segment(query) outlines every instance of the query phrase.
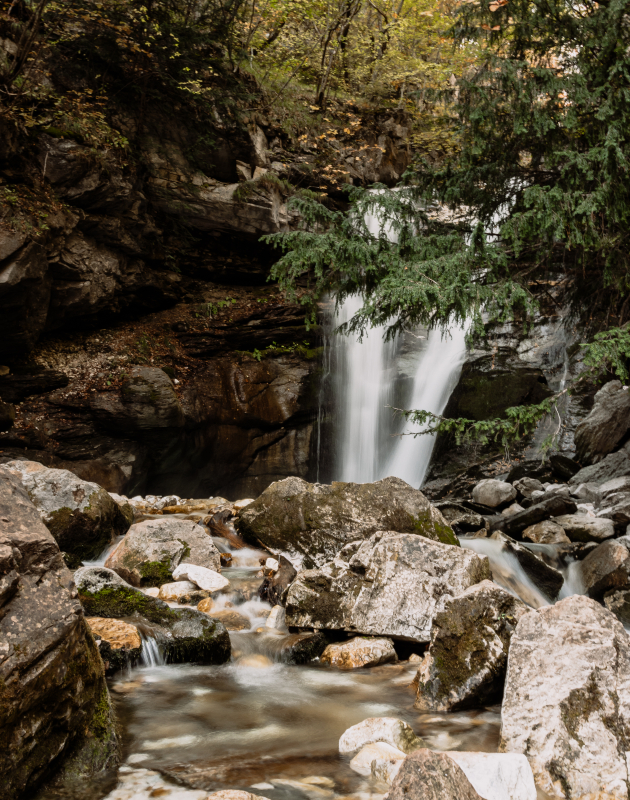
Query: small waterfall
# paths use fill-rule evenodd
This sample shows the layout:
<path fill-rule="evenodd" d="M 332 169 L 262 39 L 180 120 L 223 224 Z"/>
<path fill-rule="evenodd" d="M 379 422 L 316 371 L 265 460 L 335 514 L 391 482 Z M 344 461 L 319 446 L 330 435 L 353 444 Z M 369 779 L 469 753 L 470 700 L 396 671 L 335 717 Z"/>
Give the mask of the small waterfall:
<path fill-rule="evenodd" d="M 142 647 L 141 656 L 143 666 L 148 667 L 155 667 L 164 665 L 166 662 L 157 640 L 153 636 L 141 634 Z"/>

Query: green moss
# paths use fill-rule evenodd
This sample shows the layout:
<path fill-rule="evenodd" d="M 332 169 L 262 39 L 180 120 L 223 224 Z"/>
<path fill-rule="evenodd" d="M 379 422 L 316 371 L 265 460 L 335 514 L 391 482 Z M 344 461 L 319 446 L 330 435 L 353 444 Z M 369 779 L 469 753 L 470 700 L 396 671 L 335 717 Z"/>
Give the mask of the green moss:
<path fill-rule="evenodd" d="M 143 564 L 138 568 L 142 579 L 142 586 L 159 586 L 172 581 L 172 574 L 170 566 L 170 561 L 151 561 Z"/>
<path fill-rule="evenodd" d="M 140 615 L 150 622 L 157 624 L 170 624 L 179 618 L 177 614 L 164 603 L 160 603 L 137 590 L 121 587 L 103 588 L 96 593 L 80 592 L 79 597 L 87 616 L 98 616 L 108 618 L 122 618 Z"/>
<path fill-rule="evenodd" d="M 460 547 L 460 543 L 452 530 L 448 525 L 440 523 L 433 519 L 430 510 L 428 510 L 413 519 L 413 528 L 418 534 L 430 539 L 436 540 L 442 543 Z"/>

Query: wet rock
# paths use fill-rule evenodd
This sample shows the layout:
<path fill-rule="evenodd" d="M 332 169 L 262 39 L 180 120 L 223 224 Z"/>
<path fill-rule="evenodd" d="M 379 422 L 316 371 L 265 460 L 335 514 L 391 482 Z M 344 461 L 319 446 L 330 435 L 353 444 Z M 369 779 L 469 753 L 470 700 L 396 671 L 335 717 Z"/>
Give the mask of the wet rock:
<path fill-rule="evenodd" d="M 512 637 L 503 704 L 500 751 L 510 753 L 521 753 L 528 758 L 538 788 L 552 797 L 568 798 L 600 797 L 615 800 L 626 800 L 628 792 L 628 770 L 625 753 L 630 732 L 630 690 L 628 682 L 630 671 L 630 638 L 614 615 L 589 598 L 575 595 L 560 602 L 528 613 L 522 617 Z"/>
<path fill-rule="evenodd" d="M 286 613 L 284 607 L 277 605 L 272 608 L 272 609 L 265 623 L 265 627 L 278 630 L 285 631 L 287 630 L 286 621 Z"/>
<path fill-rule="evenodd" d="M 367 745 L 378 742 L 384 742 L 397 749 L 407 754 L 425 746 L 423 740 L 416 735 L 411 727 L 402 720 L 392 717 L 371 717 L 351 727 L 344 732 L 339 741 L 339 752 L 343 755 L 353 755 Z"/>
<path fill-rule="evenodd" d="M 292 634 L 284 639 L 282 649 L 282 658 L 285 663 L 294 664 L 305 664 L 321 656 L 328 643 L 327 637 L 321 632 L 314 632 L 312 633 L 302 633 Z"/>
<path fill-rule="evenodd" d="M 130 667 L 140 659 L 142 650 L 142 642 L 137 627 L 123 621 L 90 616 L 86 620 L 94 636 L 105 667 L 106 674 Z"/>
<path fill-rule="evenodd" d="M 200 601 L 197 606 L 197 610 L 203 613 L 209 614 L 212 610 L 214 605 L 214 601 L 211 596 Z"/>
<path fill-rule="evenodd" d="M 599 545 L 583 559 L 580 565 L 581 576 L 585 590 L 590 597 L 601 599 L 605 592 L 630 585 L 630 552 L 628 548 L 628 537 L 623 537 L 619 539 L 607 541 Z"/>
<path fill-rule="evenodd" d="M 164 584 L 159 588 L 158 598 L 166 602 L 179 602 L 181 597 L 188 595 L 197 589 L 197 585 L 189 581 L 176 581 L 176 582 Z"/>
<path fill-rule="evenodd" d="M 551 566 L 540 557 L 525 546 L 513 540 L 499 532 L 495 532 L 491 538 L 502 542 L 502 547 L 505 552 L 513 554 L 524 571 L 541 592 L 551 599 L 556 599 L 564 582 L 564 577 L 559 570 Z"/>
<path fill-rule="evenodd" d="M 418 685 L 415 707 L 424 710 L 447 711 L 482 706 L 501 697 L 505 675 L 510 640 L 518 621 L 528 610 L 526 605 L 491 581 L 486 580 L 445 601 L 443 609 L 434 615 L 429 651 L 419 669 L 417 677 Z"/>
<path fill-rule="evenodd" d="M 469 550 L 433 542 L 422 536 L 379 531 L 364 542 L 356 542 L 343 548 L 335 559 L 320 569 L 300 573 L 287 592 L 286 608 L 288 626 L 343 630 L 372 635 L 398 637 L 420 642 L 429 641 L 433 617 L 449 596 L 456 596 L 474 584 L 491 577 L 487 558 L 481 557 Z"/>
<path fill-rule="evenodd" d="M 502 528 L 504 532 L 510 536 L 517 536 L 524 530 L 529 527 L 552 517 L 574 513 L 577 509 L 576 504 L 569 498 L 564 497 L 560 495 L 552 494 L 523 511 L 512 516 L 506 519 Z"/>
<path fill-rule="evenodd" d="M 585 514 L 577 514 L 564 515 L 555 517 L 553 521 L 562 527 L 569 540 L 573 542 L 601 542 L 614 536 L 615 531 L 613 521 L 606 519 L 591 517 Z"/>
<path fill-rule="evenodd" d="M 134 511 L 127 498 L 119 495 L 115 493 L 109 492 L 111 498 L 116 502 L 129 526 L 130 526 L 134 523 L 135 517 Z"/>
<path fill-rule="evenodd" d="M 260 587 L 259 594 L 261 599 L 270 603 L 273 605 L 282 604 L 285 593 L 297 575 L 297 571 L 286 557 L 280 555 L 278 560 L 279 562 L 279 569 L 273 575 L 266 577 Z"/>
<path fill-rule="evenodd" d="M 385 742 L 379 741 L 364 746 L 351 760 L 349 764 L 350 768 L 359 774 L 365 776 L 369 776 L 372 772 L 372 768 L 373 762 L 378 761 L 382 762 L 386 760 L 390 763 L 394 761 L 402 762 L 406 757 L 405 753 Z"/>
<path fill-rule="evenodd" d="M 583 468 L 572 477 L 569 482 L 573 486 L 577 486 L 583 483 L 593 483 L 599 486 L 615 478 L 623 476 L 630 475 L 630 441 L 618 451 L 607 456 L 595 464 Z"/>
<path fill-rule="evenodd" d="M 499 480 L 491 479 L 486 479 L 479 482 L 473 489 L 472 496 L 474 502 L 493 508 L 505 505 L 517 498 L 517 490 L 510 484 Z"/>
<path fill-rule="evenodd" d="M 606 608 L 614 614 L 626 628 L 630 628 L 630 587 L 623 589 L 608 591 L 604 596 L 603 600 Z"/>
<path fill-rule="evenodd" d="M 56 769 L 70 770 L 79 775 L 89 775 L 117 765 L 118 752 L 114 722 L 101 659 L 85 621 L 70 573 L 64 564 L 57 542 L 41 521 L 40 515 L 17 476 L 0 470 L 0 683 L 2 698 L 0 705 L 0 728 L 2 735 L 0 754 L 0 782 L 3 800 L 15 800 L 31 792 Z"/>
<path fill-rule="evenodd" d="M 535 543 L 546 544 L 551 544 L 568 543 L 571 541 L 560 524 L 552 520 L 547 520 L 526 528 L 522 533 L 523 538 Z"/>
<path fill-rule="evenodd" d="M 435 753 L 424 748 L 407 756 L 396 776 L 388 795 L 388 800 L 484 800 L 474 789 L 462 770 L 446 753 Z"/>
<path fill-rule="evenodd" d="M 108 618 L 119 619 L 143 625 L 151 630 L 165 654 L 168 661 L 175 663 L 196 662 L 214 664 L 225 663 L 230 657 L 231 649 L 229 636 L 225 627 L 205 614 L 193 609 L 170 608 L 165 602 L 150 596 L 124 582 L 117 573 L 104 567 L 84 567 L 75 573 L 75 581 L 83 607 L 88 615 Z"/>
<path fill-rule="evenodd" d="M 223 609 L 225 610 L 213 611 L 209 614 L 213 619 L 217 620 L 223 624 L 228 631 L 236 631 L 249 630 L 251 627 L 251 623 L 249 619 L 243 615 L 235 611 L 228 609 Z"/>
<path fill-rule="evenodd" d="M 534 478 L 524 477 L 512 484 L 522 498 L 530 498 L 534 491 L 544 491 L 544 486 L 540 481 Z"/>
<path fill-rule="evenodd" d="M 305 567 L 321 566 L 332 559 L 345 544 L 368 537 L 379 529 L 419 535 L 430 540 L 456 545 L 458 541 L 438 510 L 433 507 L 420 491 L 414 489 L 398 478 L 391 477 L 372 483 L 360 484 L 336 482 L 331 485 L 311 484 L 298 478 L 288 478 L 271 485 L 251 504 L 242 511 L 237 520 L 238 529 L 251 544 L 262 545 L 274 553 L 285 552 L 297 564 L 303 562 Z"/>
<path fill-rule="evenodd" d="M 397 660 L 396 653 L 391 639 L 383 638 L 374 638 L 356 637 L 346 642 L 328 645 L 320 657 L 322 663 L 342 669 L 357 669 L 375 666 Z"/>
<path fill-rule="evenodd" d="M 537 800 L 537 792 L 531 768 L 525 755 L 514 754 L 449 751 L 447 755 L 460 767 L 475 790 L 486 800 Z"/>
<path fill-rule="evenodd" d="M 132 525 L 125 537 L 107 559 L 106 566 L 118 572 L 126 581 L 136 586 L 151 586 L 160 585 L 172 581 L 174 571 L 181 563 L 194 564 L 214 570 L 220 569 L 220 555 L 212 540 L 200 526 L 188 520 L 166 518 L 149 520 Z"/>
<path fill-rule="evenodd" d="M 617 449 L 630 430 L 630 392 L 622 386 L 621 381 L 615 380 L 604 385 L 595 395 L 593 408 L 589 415 L 577 426 L 575 433 L 576 457 L 579 462 L 587 465 L 596 463 Z"/>
<path fill-rule="evenodd" d="M 216 592 L 224 590 L 230 585 L 230 581 L 218 572 L 214 570 L 199 566 L 195 564 L 181 563 L 174 571 L 173 576 L 177 579 L 183 579 L 191 581 L 201 589 L 212 592 Z"/>
<path fill-rule="evenodd" d="M 96 484 L 82 480 L 69 471 L 47 468 L 37 462 L 23 461 L 11 461 L 0 466 L 0 470 L 16 475 L 22 482 L 30 498 L 40 513 L 41 518 L 59 544 L 60 549 L 82 560 L 97 558 L 116 535 L 124 533 L 128 528 L 128 524 L 122 512 L 106 491 Z"/>

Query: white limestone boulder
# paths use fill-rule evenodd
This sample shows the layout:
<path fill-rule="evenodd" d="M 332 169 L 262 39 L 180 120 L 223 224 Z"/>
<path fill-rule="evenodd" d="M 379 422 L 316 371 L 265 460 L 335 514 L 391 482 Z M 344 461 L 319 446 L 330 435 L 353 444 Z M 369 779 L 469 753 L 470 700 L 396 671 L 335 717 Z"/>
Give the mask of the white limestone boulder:
<path fill-rule="evenodd" d="M 347 729 L 341 737 L 339 743 L 339 752 L 343 755 L 355 754 L 366 745 L 378 742 L 384 742 L 404 753 L 408 753 L 425 746 L 424 742 L 416 735 L 411 727 L 402 720 L 392 717 L 371 717 Z"/>
<path fill-rule="evenodd" d="M 492 753 L 451 751 L 446 753 L 462 770 L 473 787 L 484 800 L 537 800 L 537 792 L 531 767 L 525 755 Z"/>
<path fill-rule="evenodd" d="M 182 563 L 177 567 L 173 573 L 173 577 L 177 580 L 182 580 L 190 581 L 201 589 L 212 592 L 224 591 L 230 584 L 229 580 L 216 571 L 192 564 Z"/>
<path fill-rule="evenodd" d="M 356 772 L 364 776 L 369 776 L 372 772 L 372 765 L 376 761 L 402 764 L 407 754 L 385 742 L 380 741 L 365 745 L 351 760 L 349 766 Z"/>
<path fill-rule="evenodd" d="M 473 489 L 472 496 L 474 502 L 486 506 L 493 508 L 509 503 L 517 498 L 517 491 L 515 487 L 506 482 L 494 479 L 485 479 L 477 483 Z"/>

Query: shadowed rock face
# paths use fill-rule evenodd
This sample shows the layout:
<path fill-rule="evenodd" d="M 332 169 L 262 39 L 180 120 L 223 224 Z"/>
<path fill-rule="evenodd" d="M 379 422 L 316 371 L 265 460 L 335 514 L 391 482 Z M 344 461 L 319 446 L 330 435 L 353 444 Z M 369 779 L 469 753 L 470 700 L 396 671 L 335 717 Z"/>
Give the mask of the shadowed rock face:
<path fill-rule="evenodd" d="M 379 636 L 386 636 L 420 642 L 429 641 L 434 616 L 449 598 L 460 594 L 471 586 L 490 577 L 488 560 L 468 550 L 431 541 L 422 536 L 389 532 L 378 532 L 367 539 L 346 545 L 333 561 L 320 568 L 299 573 L 287 592 L 286 603 L 286 624 L 290 626 L 347 631 Z"/>
<path fill-rule="evenodd" d="M 305 567 L 320 566 L 332 560 L 342 547 L 356 540 L 366 538 L 379 530 L 413 533 L 431 540 L 458 546 L 458 541 L 439 511 L 433 507 L 420 491 L 413 488 L 399 478 L 391 477 L 373 483 L 363 484 L 336 482 L 331 485 L 311 484 L 298 478 L 288 478 L 273 484 L 239 514 L 237 525 L 242 535 L 253 544 L 261 544 L 273 552 L 286 552 L 297 563 L 303 562 Z"/>
<path fill-rule="evenodd" d="M 595 405 L 588 417 L 580 423 L 575 432 L 576 454 L 578 461 L 585 465 L 595 464 L 603 459 L 607 455 L 618 449 L 627 437 L 630 431 L 630 392 L 624 389 L 620 381 L 610 381 L 595 396 Z"/>
<path fill-rule="evenodd" d="M 117 745 L 111 708 L 101 659 L 93 639 L 87 628 L 71 575 L 64 563 L 58 546 L 17 478 L 0 471 L 0 782 L 3 800 L 12 800 L 33 789 L 61 766 L 70 774 L 90 774 L 117 763 Z"/>
<path fill-rule="evenodd" d="M 483 800 L 470 783 L 461 768 L 445 753 L 435 753 L 427 749 L 420 749 L 407 756 L 398 772 L 388 795 L 389 800 Z"/>

